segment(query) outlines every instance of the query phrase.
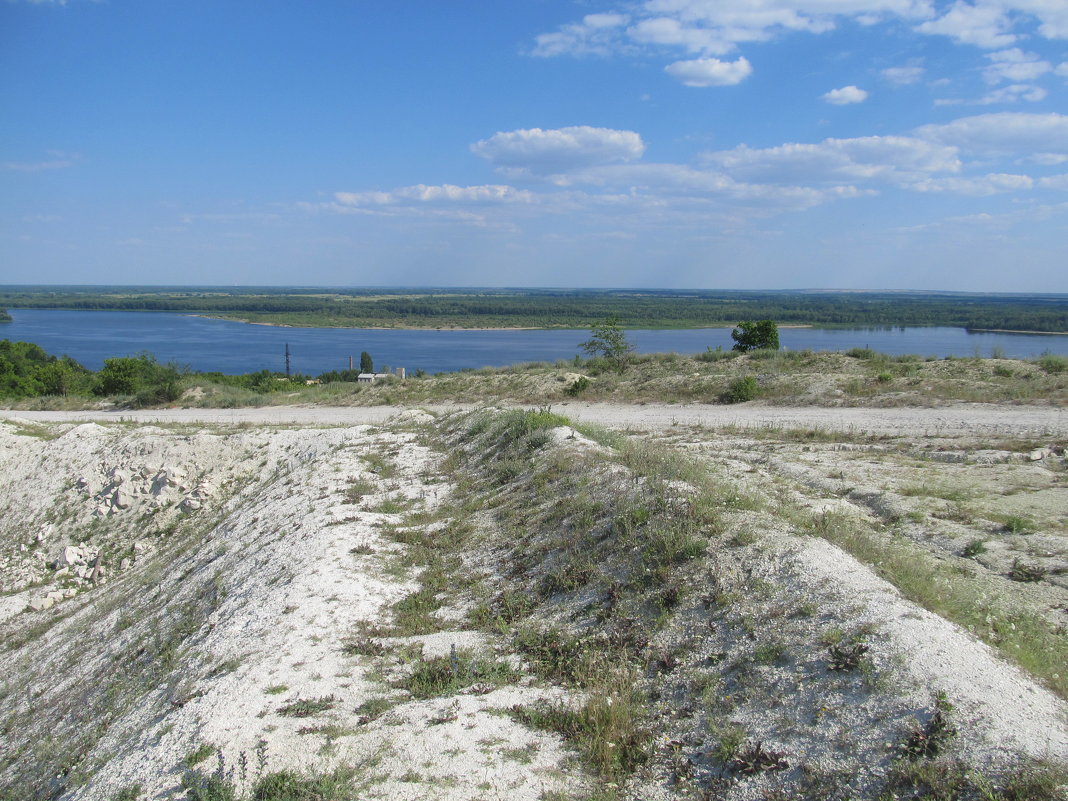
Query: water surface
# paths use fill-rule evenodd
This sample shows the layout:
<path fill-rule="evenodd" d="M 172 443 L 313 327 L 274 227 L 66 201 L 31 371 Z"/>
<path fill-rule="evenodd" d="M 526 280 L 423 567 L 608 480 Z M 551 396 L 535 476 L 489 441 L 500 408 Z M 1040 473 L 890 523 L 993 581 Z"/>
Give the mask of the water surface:
<path fill-rule="evenodd" d="M 257 325 L 170 313 L 12 309 L 13 322 L 0 325 L 0 338 L 34 342 L 52 354 L 70 356 L 92 370 L 101 369 L 105 358 L 149 351 L 161 362 L 174 362 L 198 371 L 216 371 L 230 374 L 285 369 L 284 351 L 289 344 L 292 371 L 310 375 L 347 368 L 350 355 L 358 368 L 361 351 L 369 351 L 377 368 L 387 365 L 434 372 L 573 358 L 590 334 L 583 330 L 502 330 L 480 331 L 295 328 Z M 780 341 L 784 348 L 840 351 L 865 346 L 887 354 L 917 354 L 923 356 L 989 356 L 996 352 L 1015 358 L 1031 358 L 1047 352 L 1068 356 L 1068 335 L 969 333 L 965 329 L 942 327 L 836 329 L 780 328 Z M 731 349 L 730 328 L 627 331 L 627 337 L 641 353 L 659 352 L 698 353 L 709 347 Z"/>

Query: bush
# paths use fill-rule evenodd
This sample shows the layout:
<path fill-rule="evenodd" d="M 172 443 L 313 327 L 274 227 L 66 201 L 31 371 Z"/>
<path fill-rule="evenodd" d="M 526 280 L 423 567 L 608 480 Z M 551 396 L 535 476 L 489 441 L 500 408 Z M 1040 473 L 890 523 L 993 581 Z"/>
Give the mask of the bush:
<path fill-rule="evenodd" d="M 757 398 L 759 394 L 759 387 L 754 376 L 744 376 L 733 381 L 728 387 L 719 397 L 720 402 L 727 404 L 731 404 L 745 402 L 753 400 Z"/>
<path fill-rule="evenodd" d="M 753 350 L 778 350 L 780 346 L 777 326 L 773 320 L 762 320 L 760 321 L 742 321 L 731 333 L 731 337 L 736 341 L 733 350 L 741 352 L 747 352 Z"/>
<path fill-rule="evenodd" d="M 105 359 L 103 368 L 97 375 L 95 394 L 108 396 L 117 395 L 135 395 L 138 405 L 149 405 L 176 400 L 181 395 L 179 370 L 174 364 L 160 365 L 152 354 L 146 352 L 133 357 L 125 357 Z"/>
<path fill-rule="evenodd" d="M 1037 361 L 1038 366 L 1046 372 L 1052 374 L 1058 374 L 1068 370 L 1068 357 L 1050 354 L 1047 354 L 1040 357 Z"/>
<path fill-rule="evenodd" d="M 622 371 L 633 354 L 634 346 L 627 341 L 619 317 L 615 315 L 609 315 L 603 322 L 594 324 L 591 328 L 591 339 L 580 343 L 580 347 L 590 356 L 601 356 L 613 363 L 617 370 Z"/>
<path fill-rule="evenodd" d="M 876 351 L 867 347 L 863 348 L 856 347 L 850 349 L 845 352 L 845 355 L 849 357 L 864 360 L 869 360 L 873 359 L 878 355 Z"/>
<path fill-rule="evenodd" d="M 588 389 L 591 383 L 587 377 L 583 376 L 577 379 L 565 389 L 565 394 L 571 397 L 576 397 L 585 390 Z"/>

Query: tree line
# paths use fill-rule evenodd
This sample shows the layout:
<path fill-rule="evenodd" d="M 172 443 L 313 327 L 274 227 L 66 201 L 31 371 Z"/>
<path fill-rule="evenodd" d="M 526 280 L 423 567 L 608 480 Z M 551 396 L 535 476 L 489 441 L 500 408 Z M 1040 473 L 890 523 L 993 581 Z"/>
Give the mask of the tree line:
<path fill-rule="evenodd" d="M 630 328 L 677 328 L 735 324 L 740 319 L 773 319 L 782 324 L 857 327 L 942 326 L 976 329 L 1068 332 L 1068 296 L 1046 295 L 1029 296 L 904 293 L 763 292 L 755 291 L 704 292 L 576 290 L 412 291 L 387 295 L 380 290 L 312 291 L 157 291 L 21 290 L 0 288 L 0 306 L 23 308 L 181 312 L 270 320 L 314 326 L 413 326 L 582 328 L 617 315 Z"/>

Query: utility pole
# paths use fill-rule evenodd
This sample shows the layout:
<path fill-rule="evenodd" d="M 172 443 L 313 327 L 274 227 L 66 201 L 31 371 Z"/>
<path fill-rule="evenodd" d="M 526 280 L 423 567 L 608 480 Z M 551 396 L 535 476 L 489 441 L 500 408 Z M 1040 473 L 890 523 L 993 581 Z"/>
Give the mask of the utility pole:
<path fill-rule="evenodd" d="M 285 345 L 285 362 L 286 376 L 288 380 L 291 376 L 291 372 L 290 353 L 288 342 Z"/>

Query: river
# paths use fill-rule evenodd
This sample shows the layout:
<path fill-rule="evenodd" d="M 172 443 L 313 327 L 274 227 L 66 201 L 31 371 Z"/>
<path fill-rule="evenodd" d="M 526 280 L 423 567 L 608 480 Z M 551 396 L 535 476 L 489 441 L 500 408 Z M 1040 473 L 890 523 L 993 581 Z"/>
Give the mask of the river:
<path fill-rule="evenodd" d="M 314 375 L 331 370 L 347 369 L 350 355 L 358 368 L 362 350 L 371 353 L 377 369 L 387 365 L 434 372 L 574 358 L 589 333 L 583 330 L 467 330 L 298 328 L 257 325 L 171 313 L 11 309 L 12 322 L 0 325 L 0 338 L 34 342 L 52 354 L 69 355 L 90 369 L 99 370 L 105 358 L 149 351 L 161 362 L 174 362 L 197 371 L 216 371 L 230 374 L 285 369 L 284 352 L 289 345 L 292 372 Z M 914 327 L 906 328 L 779 328 L 783 348 L 840 351 L 864 346 L 889 354 L 914 354 L 937 357 L 1003 354 L 1008 357 L 1029 358 L 1046 353 L 1068 355 L 1068 335 L 1049 335 L 981 332 L 945 327 Z M 628 330 L 627 337 L 641 353 L 659 352 L 698 353 L 709 347 L 728 349 L 733 345 L 728 328 L 668 330 Z"/>

